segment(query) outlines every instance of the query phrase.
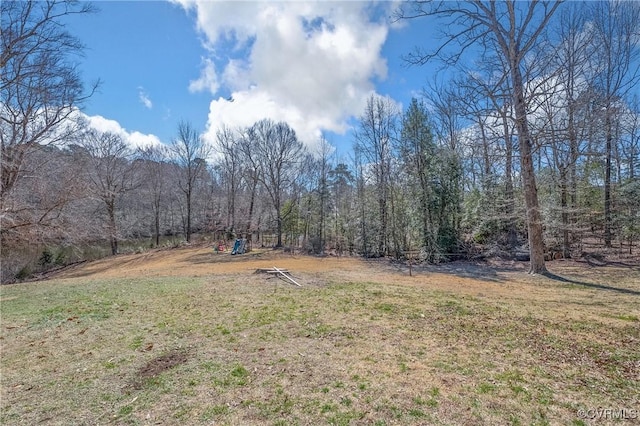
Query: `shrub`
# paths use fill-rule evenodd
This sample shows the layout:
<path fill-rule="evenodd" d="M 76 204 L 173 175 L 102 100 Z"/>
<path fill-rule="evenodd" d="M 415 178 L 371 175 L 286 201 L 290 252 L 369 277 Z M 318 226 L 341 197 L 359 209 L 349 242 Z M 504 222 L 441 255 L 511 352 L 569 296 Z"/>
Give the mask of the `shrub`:
<path fill-rule="evenodd" d="M 38 261 L 38 265 L 39 265 L 44 268 L 48 266 L 53 262 L 54 256 L 50 249 L 49 248 L 45 248 L 42 253 Z"/>

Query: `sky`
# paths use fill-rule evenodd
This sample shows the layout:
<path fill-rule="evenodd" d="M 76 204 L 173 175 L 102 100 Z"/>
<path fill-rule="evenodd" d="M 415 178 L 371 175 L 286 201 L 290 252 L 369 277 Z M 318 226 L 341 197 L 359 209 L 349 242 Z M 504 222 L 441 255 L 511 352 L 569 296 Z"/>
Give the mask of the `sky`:
<path fill-rule="evenodd" d="M 392 98 L 402 108 L 425 87 L 435 70 L 424 67 L 408 67 L 401 57 L 418 45 L 428 48 L 431 38 L 427 20 L 392 22 L 390 18 L 396 2 L 334 1 L 293 1 L 289 2 L 176 0 L 172 1 L 96 1 L 99 12 L 70 19 L 66 28 L 87 46 L 79 67 L 87 84 L 100 79 L 100 90 L 90 98 L 83 110 L 96 129 L 122 133 L 135 146 L 169 142 L 176 137 L 179 121 L 189 122 L 209 142 L 214 141 L 216 132 L 222 124 L 235 128 L 247 127 L 264 118 L 287 122 L 305 145 L 314 151 L 322 135 L 334 146 L 340 156 L 347 156 L 352 147 L 352 132 L 369 96 L 374 93 Z"/>

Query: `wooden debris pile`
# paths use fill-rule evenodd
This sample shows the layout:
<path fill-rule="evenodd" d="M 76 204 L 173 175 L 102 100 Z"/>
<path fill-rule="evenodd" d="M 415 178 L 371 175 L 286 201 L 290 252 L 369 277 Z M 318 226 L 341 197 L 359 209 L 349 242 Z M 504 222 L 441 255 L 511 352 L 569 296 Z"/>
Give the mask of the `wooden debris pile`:
<path fill-rule="evenodd" d="M 299 283 L 294 280 L 287 269 L 282 269 L 275 267 L 269 268 L 261 268 L 257 269 L 255 273 L 263 273 L 268 274 L 272 277 L 277 277 L 287 281 L 294 284 L 299 287 L 303 287 Z"/>

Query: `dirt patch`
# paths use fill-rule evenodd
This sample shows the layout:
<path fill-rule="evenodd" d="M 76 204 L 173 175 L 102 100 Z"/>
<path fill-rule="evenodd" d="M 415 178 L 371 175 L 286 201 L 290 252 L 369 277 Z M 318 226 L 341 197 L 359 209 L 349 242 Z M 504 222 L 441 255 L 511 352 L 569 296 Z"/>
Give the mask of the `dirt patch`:
<path fill-rule="evenodd" d="M 536 286 L 536 297 L 556 297 L 554 291 L 558 284 L 568 284 L 601 289 L 628 291 L 629 287 L 617 289 L 618 283 L 603 280 L 602 271 L 606 267 L 608 278 L 618 275 L 628 283 L 628 276 L 639 274 L 639 262 L 601 266 L 594 266 L 582 262 L 561 260 L 548 262 L 547 266 L 556 279 L 527 275 L 528 262 L 508 261 L 496 259 L 481 262 L 459 261 L 435 265 L 414 265 L 411 277 L 407 263 L 382 259 L 365 259 L 356 256 L 348 257 L 293 255 L 279 250 L 259 249 L 243 255 L 231 255 L 227 253 L 217 253 L 210 247 L 201 247 L 155 250 L 139 254 L 119 255 L 79 265 L 52 275 L 52 279 L 89 277 L 99 279 L 107 278 L 214 277 L 217 282 L 220 276 L 249 277 L 265 282 L 275 282 L 255 274 L 256 269 L 276 267 L 289 270 L 294 278 L 304 287 L 325 285 L 332 282 L 369 282 L 428 287 L 474 295 L 500 295 L 510 298 L 532 298 L 531 289 L 524 282 Z M 634 294 L 639 290 L 635 287 L 631 289 Z M 547 295 L 545 289 L 552 292 Z"/>
<path fill-rule="evenodd" d="M 307 273 L 341 272 L 346 273 L 367 268 L 368 264 L 358 257 L 320 257 L 301 255 L 293 255 L 277 250 L 255 250 L 247 254 L 234 256 L 226 253 L 216 253 L 209 247 L 171 249 L 169 250 L 157 250 L 139 254 L 119 255 L 80 265 L 60 272 L 49 277 L 53 279 L 86 277 L 97 278 L 117 278 L 182 276 L 195 277 L 225 274 L 242 274 L 253 273 L 256 269 L 277 267 L 290 270 L 292 274 Z"/>
<path fill-rule="evenodd" d="M 159 356 L 147 362 L 143 367 L 139 369 L 134 379 L 128 387 L 135 390 L 139 390 L 144 388 L 145 384 L 157 377 L 164 372 L 187 362 L 188 358 L 188 354 L 183 350 L 175 350 Z"/>

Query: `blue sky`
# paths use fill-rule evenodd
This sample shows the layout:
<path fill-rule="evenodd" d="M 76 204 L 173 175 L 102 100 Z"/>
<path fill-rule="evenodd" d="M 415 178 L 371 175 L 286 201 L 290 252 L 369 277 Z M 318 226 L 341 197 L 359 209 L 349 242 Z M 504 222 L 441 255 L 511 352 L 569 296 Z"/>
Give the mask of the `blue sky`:
<path fill-rule="evenodd" d="M 373 92 L 391 97 L 403 107 L 423 88 L 433 71 L 424 67 L 407 68 L 400 58 L 418 44 L 426 47 L 430 36 L 425 19 L 399 25 L 388 22 L 393 2 L 272 2 L 179 0 L 180 2 L 146 1 L 111 1 L 95 2 L 100 11 L 92 15 L 72 18 L 67 28 L 85 44 L 86 51 L 80 66 L 85 81 L 102 80 L 101 90 L 89 100 L 84 111 L 99 129 L 125 132 L 135 144 L 154 142 L 169 143 L 176 133 L 178 121 L 185 120 L 194 125 L 208 140 L 212 140 L 219 125 L 246 126 L 262 118 L 287 121 L 308 146 L 313 147 L 322 132 L 345 156 L 351 146 L 351 127 L 362 110 L 367 97 Z"/>

